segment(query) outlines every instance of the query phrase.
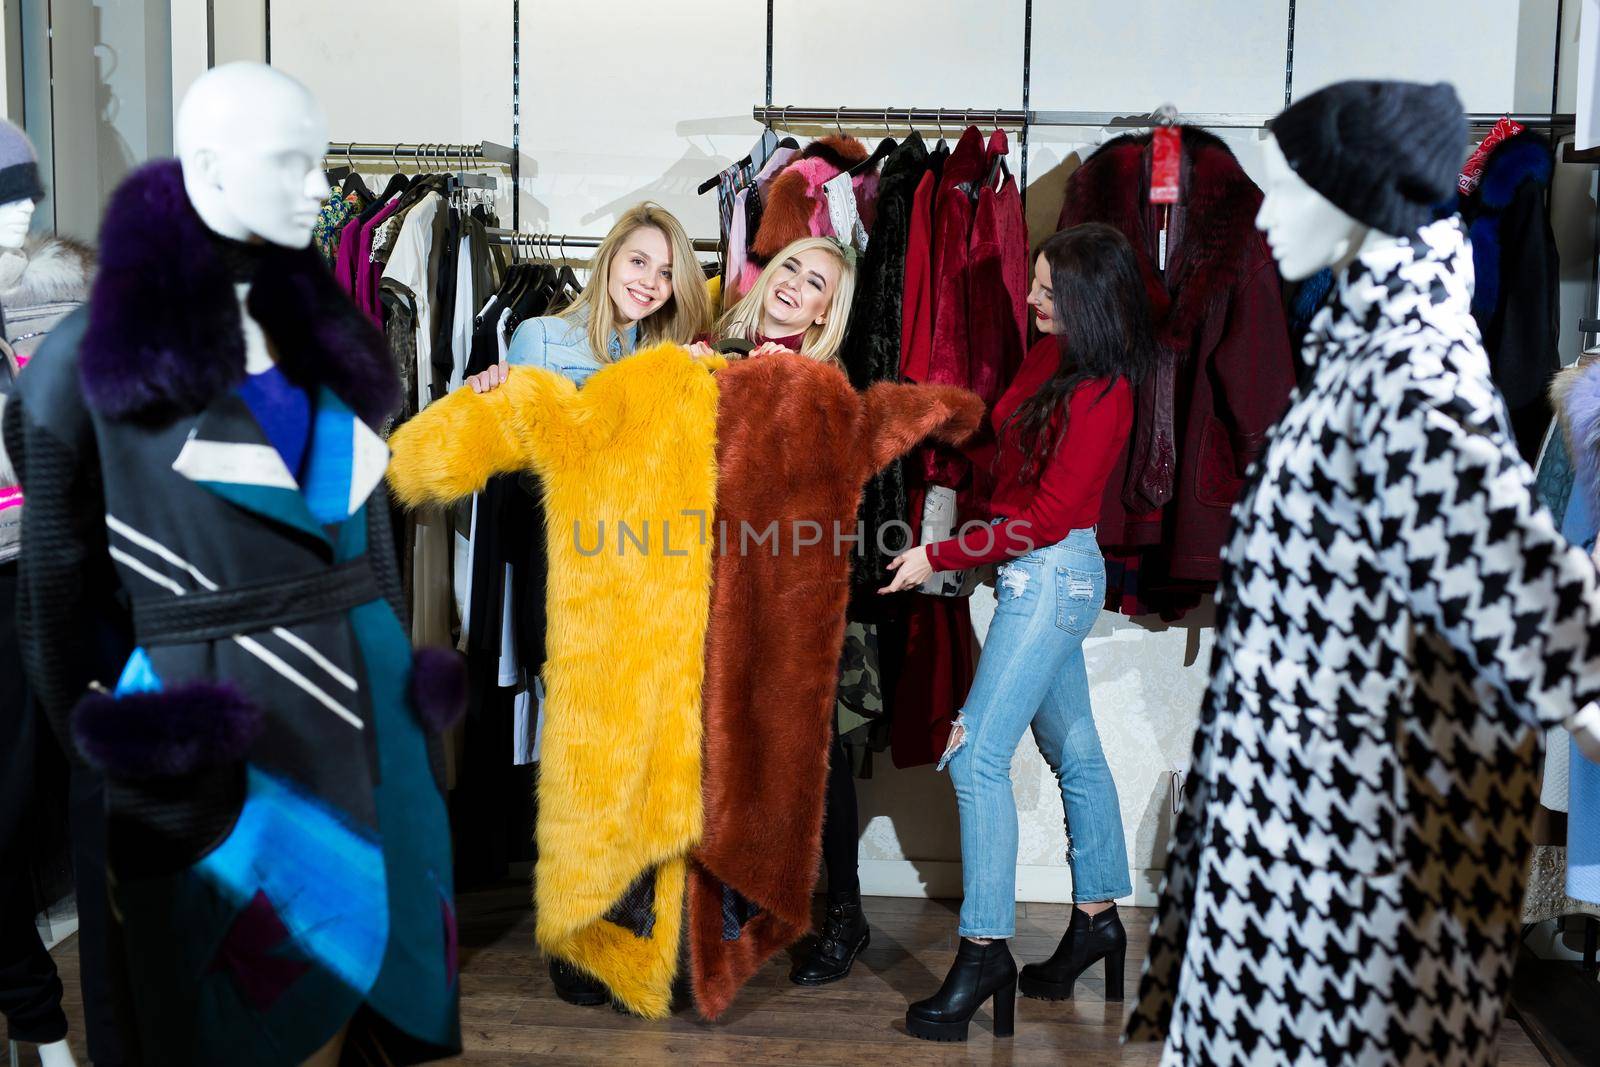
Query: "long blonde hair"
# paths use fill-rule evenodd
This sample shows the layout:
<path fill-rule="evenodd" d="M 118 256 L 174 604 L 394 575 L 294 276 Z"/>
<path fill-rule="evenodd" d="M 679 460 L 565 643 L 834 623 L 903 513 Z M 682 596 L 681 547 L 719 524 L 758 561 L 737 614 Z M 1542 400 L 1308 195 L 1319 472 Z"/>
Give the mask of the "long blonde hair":
<path fill-rule="evenodd" d="M 587 336 L 592 353 L 600 363 L 611 363 L 610 340 L 617 331 L 616 315 L 609 298 L 610 263 L 628 238 L 639 228 L 652 227 L 663 233 L 670 248 L 672 275 L 672 295 L 662 307 L 639 322 L 639 346 L 664 342 L 687 345 L 702 333 L 710 316 L 711 304 L 692 244 L 680 222 L 660 205 L 646 200 L 624 213 L 611 228 L 591 259 L 589 278 L 579 295 L 558 314 L 572 322 L 587 314 Z"/>
<path fill-rule="evenodd" d="M 784 247 L 761 272 L 752 287 L 719 321 L 716 331 L 719 337 L 733 337 L 749 340 L 759 331 L 763 315 L 765 297 L 774 276 L 787 259 L 814 249 L 826 250 L 838 261 L 840 268 L 826 320 L 821 326 L 813 324 L 805 331 L 801 353 L 820 362 L 838 365 L 853 300 L 856 271 L 854 265 L 836 240 L 826 237 L 809 237 L 797 240 Z"/>

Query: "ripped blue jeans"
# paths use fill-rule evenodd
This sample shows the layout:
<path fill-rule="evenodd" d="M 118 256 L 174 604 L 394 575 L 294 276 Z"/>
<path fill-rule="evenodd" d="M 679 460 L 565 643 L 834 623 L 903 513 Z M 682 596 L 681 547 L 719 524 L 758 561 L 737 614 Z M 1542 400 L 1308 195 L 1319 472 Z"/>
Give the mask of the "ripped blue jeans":
<path fill-rule="evenodd" d="M 1036 744 L 1058 780 L 1064 807 L 1073 901 L 1086 903 L 1128 896 L 1132 889 L 1117 791 L 1103 754 L 1093 716 L 1082 644 L 1099 615 L 1105 596 L 1105 567 L 1093 530 L 1076 530 L 1061 542 L 1029 553 L 1004 565 L 998 574 L 996 611 L 982 650 L 975 680 L 945 756 L 957 796 L 960 819 L 964 894 L 959 927 L 960 936 L 1005 938 L 1014 935 L 1018 823 L 1009 770 L 1023 733 L 1031 724 Z"/>

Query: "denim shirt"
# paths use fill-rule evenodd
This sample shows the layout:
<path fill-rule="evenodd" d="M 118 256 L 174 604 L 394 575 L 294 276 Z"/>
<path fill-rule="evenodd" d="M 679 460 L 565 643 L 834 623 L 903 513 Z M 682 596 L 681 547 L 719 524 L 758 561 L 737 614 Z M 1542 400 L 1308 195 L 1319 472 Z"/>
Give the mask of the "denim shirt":
<path fill-rule="evenodd" d="M 542 367 L 560 374 L 580 386 L 603 365 L 595 357 L 589 345 L 586 319 L 576 321 L 560 316 L 545 316 L 527 320 L 520 324 L 514 333 L 508 348 L 507 362 L 513 365 Z M 634 352 L 638 329 L 635 322 L 619 335 L 613 331 L 610 341 L 610 356 L 613 361 Z"/>

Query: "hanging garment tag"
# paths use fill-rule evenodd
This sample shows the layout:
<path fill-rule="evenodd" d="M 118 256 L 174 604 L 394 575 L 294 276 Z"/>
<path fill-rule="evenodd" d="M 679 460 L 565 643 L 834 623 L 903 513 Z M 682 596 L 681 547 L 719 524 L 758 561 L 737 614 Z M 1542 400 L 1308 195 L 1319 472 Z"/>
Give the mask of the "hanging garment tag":
<path fill-rule="evenodd" d="M 1181 135 L 1178 128 L 1169 126 L 1157 126 L 1153 132 L 1149 202 L 1153 204 L 1173 204 L 1179 202 L 1179 187 L 1181 152 Z"/>
<path fill-rule="evenodd" d="M 1167 259 L 1168 235 L 1167 222 L 1166 218 L 1168 209 L 1164 207 L 1162 211 L 1163 218 L 1158 237 L 1158 270 L 1165 271 Z"/>

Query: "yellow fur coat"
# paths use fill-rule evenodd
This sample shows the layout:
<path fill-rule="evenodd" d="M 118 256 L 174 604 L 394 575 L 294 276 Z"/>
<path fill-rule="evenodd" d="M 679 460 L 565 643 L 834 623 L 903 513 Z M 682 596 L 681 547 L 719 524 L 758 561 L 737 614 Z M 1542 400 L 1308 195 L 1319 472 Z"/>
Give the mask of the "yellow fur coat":
<path fill-rule="evenodd" d="M 702 684 L 713 556 L 707 531 L 716 501 L 715 434 L 720 358 L 697 360 L 676 346 L 660 346 L 598 371 L 580 391 L 569 380 L 542 369 L 514 368 L 506 385 L 485 395 L 462 389 L 421 412 L 393 436 L 389 480 L 406 506 L 445 503 L 477 492 L 492 475 L 532 469 L 544 479 L 549 548 L 549 608 L 535 882 L 538 941 L 548 955 L 567 960 L 602 981 L 625 1007 L 648 1018 L 666 1016 L 679 952 L 687 855 L 701 837 Z"/>

